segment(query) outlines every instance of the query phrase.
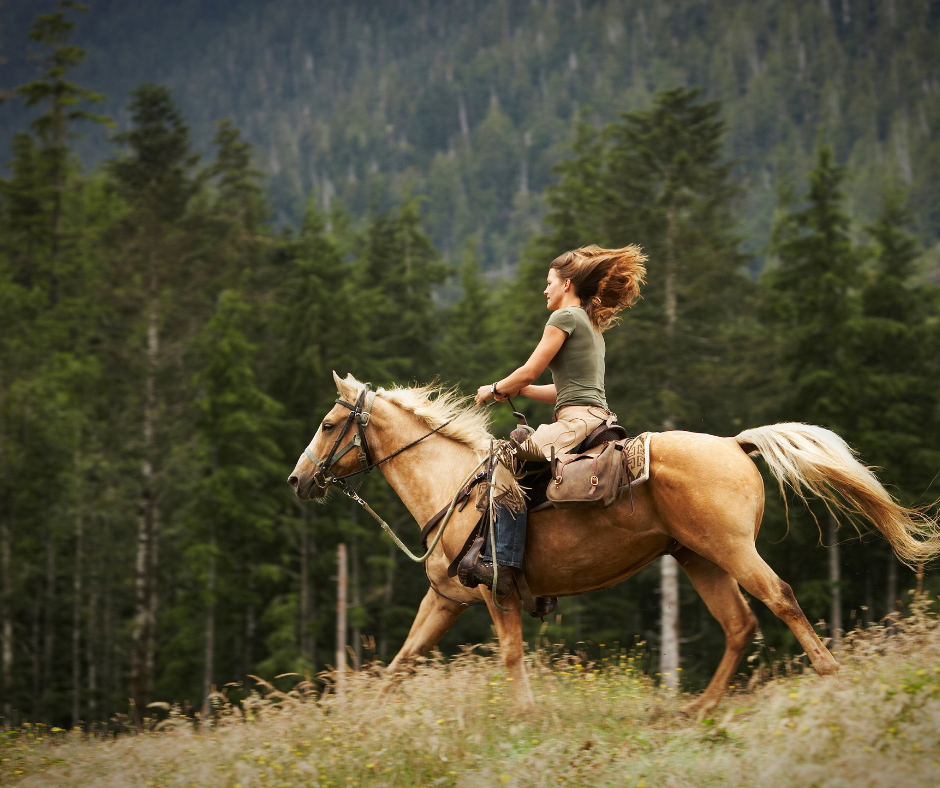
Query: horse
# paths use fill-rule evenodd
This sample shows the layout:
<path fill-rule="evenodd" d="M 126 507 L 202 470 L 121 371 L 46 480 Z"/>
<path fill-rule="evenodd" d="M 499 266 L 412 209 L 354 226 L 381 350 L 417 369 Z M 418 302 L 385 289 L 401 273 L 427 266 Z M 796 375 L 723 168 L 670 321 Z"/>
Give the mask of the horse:
<path fill-rule="evenodd" d="M 759 624 L 739 587 L 761 601 L 791 629 L 820 677 L 835 676 L 840 666 L 807 620 L 790 588 L 758 554 L 755 543 L 764 509 L 764 482 L 751 455 L 762 454 L 783 495 L 787 484 L 802 498 L 808 491 L 823 499 L 831 512 L 844 514 L 853 522 L 864 516 L 885 536 L 900 559 L 908 564 L 925 563 L 940 553 L 940 529 L 933 518 L 897 503 L 840 437 L 823 428 L 794 422 L 748 429 L 731 438 L 681 431 L 658 432 L 651 437 L 649 481 L 632 489 L 632 503 L 625 497 L 607 509 L 548 509 L 531 513 L 526 546 L 526 572 L 533 596 L 569 596 L 614 586 L 665 554 L 673 555 L 725 633 L 725 652 L 707 688 L 682 708 L 682 714 L 701 717 L 717 706 Z M 350 374 L 344 379 L 333 373 L 339 397 L 287 479 L 299 500 L 325 502 L 331 487 L 346 484 L 340 477 L 377 465 L 419 526 L 447 506 L 489 453 L 492 438 L 486 412 L 451 391 L 425 386 L 370 390 Z M 487 588 L 466 589 L 446 571 L 461 550 L 479 515 L 472 505 L 454 513 L 425 564 L 430 585 L 403 646 L 386 669 L 394 677 L 435 646 L 470 603 L 483 599 L 493 619 L 503 662 L 512 680 L 515 705 L 522 713 L 534 709 L 534 699 L 524 664 L 520 605 L 517 590 L 499 606 Z M 356 417 L 359 431 L 347 429 L 368 391 L 372 409 L 365 418 Z"/>

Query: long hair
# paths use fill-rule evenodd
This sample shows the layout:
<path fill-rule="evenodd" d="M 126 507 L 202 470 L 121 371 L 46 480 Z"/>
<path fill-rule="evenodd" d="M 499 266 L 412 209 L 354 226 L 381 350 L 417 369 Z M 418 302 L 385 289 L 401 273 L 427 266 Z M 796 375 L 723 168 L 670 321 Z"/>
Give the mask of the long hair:
<path fill-rule="evenodd" d="M 550 267 L 556 270 L 561 278 L 570 280 L 592 324 L 597 331 L 604 332 L 618 322 L 618 313 L 631 305 L 639 298 L 641 285 L 645 282 L 646 269 L 644 264 L 647 259 L 640 246 L 632 244 L 618 249 L 605 249 L 593 244 L 562 254 L 553 261 Z"/>

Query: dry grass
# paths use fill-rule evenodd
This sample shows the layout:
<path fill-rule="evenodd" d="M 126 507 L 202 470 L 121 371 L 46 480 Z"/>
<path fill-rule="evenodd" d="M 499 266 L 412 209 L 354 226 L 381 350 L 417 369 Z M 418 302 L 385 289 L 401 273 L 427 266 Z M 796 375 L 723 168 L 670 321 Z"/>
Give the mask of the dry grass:
<path fill-rule="evenodd" d="M 378 680 L 363 673 L 350 678 L 344 698 L 305 699 L 302 686 L 294 693 L 257 695 L 246 705 L 247 719 L 230 709 L 212 729 L 198 729 L 173 717 L 163 731 L 111 740 L 91 739 L 77 732 L 40 733 L 36 728 L 7 732 L 0 774 L 2 786 L 157 786 L 247 788 L 266 786 L 549 786 L 553 785 L 630 786 L 936 786 L 940 781 L 940 627 L 924 605 L 889 630 L 880 625 L 850 636 L 840 657 L 845 665 L 838 680 L 824 681 L 808 673 L 769 680 L 757 689 L 734 689 L 713 719 L 695 723 L 675 714 L 683 699 L 658 688 L 623 653 L 586 667 L 536 651 L 529 659 L 539 711 L 524 720 L 513 715 L 507 676 L 493 657 L 470 654 L 448 662 L 431 658 L 393 694 L 382 697 Z"/>

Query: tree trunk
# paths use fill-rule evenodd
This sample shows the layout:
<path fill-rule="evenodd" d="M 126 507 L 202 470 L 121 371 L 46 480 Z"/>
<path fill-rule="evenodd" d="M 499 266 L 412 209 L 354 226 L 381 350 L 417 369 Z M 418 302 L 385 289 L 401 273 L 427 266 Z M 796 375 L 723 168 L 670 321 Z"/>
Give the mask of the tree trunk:
<path fill-rule="evenodd" d="M 144 439 L 144 459 L 142 467 L 143 487 L 139 513 L 135 578 L 135 620 L 133 634 L 131 692 L 134 707 L 135 723 L 141 726 L 149 698 L 151 677 L 149 669 L 153 631 L 152 611 L 153 577 L 152 543 L 154 528 L 156 495 L 155 486 L 155 446 L 154 435 L 156 416 L 156 375 L 159 350 L 158 313 L 158 294 L 155 274 L 151 271 L 149 291 L 148 318 L 147 374 L 145 388 L 143 435 Z"/>
<path fill-rule="evenodd" d="M 50 533 L 46 546 L 46 576 L 45 607 L 43 619 L 42 691 L 43 697 L 43 717 L 46 724 L 51 724 L 50 708 L 51 702 L 54 671 L 55 641 L 56 584 L 57 576 L 56 567 L 55 544 Z"/>
<path fill-rule="evenodd" d="M 93 577 L 89 582 L 92 586 L 89 595 L 85 645 L 87 672 L 87 691 L 88 723 L 95 723 L 98 711 L 97 706 L 97 678 L 98 674 L 97 665 L 97 650 L 95 646 L 97 639 L 97 615 L 98 591 Z"/>
<path fill-rule="evenodd" d="M 678 565 L 675 559 L 670 555 L 666 555 L 661 558 L 661 651 L 660 670 L 663 684 L 671 689 L 679 689 L 679 598 Z"/>
<path fill-rule="evenodd" d="M 210 710 L 209 701 L 209 696 L 212 691 L 213 683 L 214 650 L 215 640 L 216 582 L 216 540 L 214 530 L 210 536 L 210 550 L 207 579 L 207 602 L 205 637 L 205 663 L 203 687 L 204 711 L 204 720 Z"/>
<path fill-rule="evenodd" d="M 340 543 L 337 548 L 337 562 L 338 566 L 337 585 L 336 630 L 335 666 L 338 693 L 342 693 L 347 661 L 346 657 L 347 635 L 346 629 L 347 607 L 347 564 L 346 547 L 344 543 Z"/>
<path fill-rule="evenodd" d="M 308 661 L 312 661 L 309 646 L 309 558 L 308 536 L 307 507 L 303 507 L 300 526 L 300 566 L 298 620 L 298 640 L 301 656 Z"/>
<path fill-rule="evenodd" d="M 74 460 L 74 469 L 76 481 L 75 548 L 73 587 L 72 653 L 72 696 L 71 723 L 72 727 L 78 725 L 80 716 L 81 629 L 82 578 L 83 524 L 82 477 L 81 472 L 81 452 L 76 450 Z"/>
<path fill-rule="evenodd" d="M 160 537 L 159 525 L 160 521 L 160 506 L 155 502 L 152 508 L 153 514 L 150 533 L 149 604 L 148 618 L 150 629 L 150 636 L 147 641 L 146 674 L 150 679 L 151 685 L 155 674 L 155 652 L 157 636 L 156 628 L 158 603 L 159 599 L 157 586 Z"/>
<path fill-rule="evenodd" d="M 388 644 L 390 629 L 390 620 L 393 595 L 397 553 L 395 544 L 390 543 L 388 549 L 388 559 L 383 597 L 383 605 L 382 628 L 379 646 L 379 658 L 384 662 L 388 662 Z"/>
<path fill-rule="evenodd" d="M 833 515 L 829 513 L 829 579 L 832 593 L 829 629 L 831 640 L 829 647 L 830 651 L 840 650 L 843 631 L 839 545 L 838 540 L 838 522 Z"/>
<path fill-rule="evenodd" d="M 888 556 L 887 579 L 886 615 L 890 615 L 898 610 L 897 570 L 898 562 L 893 552 L 890 552 Z"/>
<path fill-rule="evenodd" d="M 6 724 L 10 724 L 12 709 L 10 697 L 12 691 L 13 659 L 12 594 L 11 559 L 11 527 L 8 519 L 4 519 L 0 525 L 0 568 L 3 574 L 2 597 L 2 681 L 3 713 Z"/>
<path fill-rule="evenodd" d="M 254 588 L 254 574 L 255 568 L 252 564 L 249 568 L 249 576 L 248 580 L 249 590 L 249 601 L 245 613 L 245 641 L 244 662 L 242 674 L 245 676 L 252 672 L 253 660 L 253 646 L 256 635 L 257 624 L 253 598 Z"/>
<path fill-rule="evenodd" d="M 664 685 L 675 690 L 679 685 L 678 667 L 680 662 L 679 643 L 680 622 L 679 617 L 679 581 L 676 561 L 671 555 L 665 555 L 660 559 L 661 583 L 661 599 L 660 644 L 661 654 L 660 669 Z M 674 234 L 675 212 L 671 207 L 668 212 L 666 240 L 664 309 L 666 320 L 665 358 L 667 379 L 667 410 L 663 423 L 664 431 L 674 430 L 677 426 L 671 400 L 675 362 L 675 349 L 674 345 L 677 319 L 676 267 L 674 256 Z"/>
<path fill-rule="evenodd" d="M 102 627 L 103 641 L 103 657 L 102 670 L 103 682 L 102 693 L 106 705 L 114 695 L 117 683 L 114 674 L 114 653 L 115 649 L 113 635 L 113 608 L 112 589 L 109 582 L 105 588 L 105 597 Z"/>
<path fill-rule="evenodd" d="M 362 664 L 362 633 L 358 622 L 361 618 L 359 608 L 361 604 L 359 576 L 359 559 L 357 527 L 357 516 L 354 508 L 352 522 L 353 527 L 351 551 L 351 567 L 352 605 L 355 610 L 355 623 L 352 629 L 353 651 L 355 659 L 354 669 L 359 669 Z M 358 505 L 351 501 L 351 506 L 358 507 Z"/>

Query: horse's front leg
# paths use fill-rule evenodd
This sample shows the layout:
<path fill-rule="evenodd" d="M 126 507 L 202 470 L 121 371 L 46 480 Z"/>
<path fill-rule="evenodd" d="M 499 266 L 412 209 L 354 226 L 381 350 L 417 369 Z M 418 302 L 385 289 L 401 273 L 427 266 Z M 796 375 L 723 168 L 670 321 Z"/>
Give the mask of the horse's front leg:
<path fill-rule="evenodd" d="M 521 617 L 521 610 L 517 593 L 503 602 L 503 606 L 508 608 L 508 612 L 503 612 L 494 606 L 490 592 L 485 590 L 484 598 L 494 622 L 501 653 L 504 663 L 512 682 L 515 703 L 520 713 L 533 711 L 535 704 L 524 663 Z"/>
<path fill-rule="evenodd" d="M 404 644 L 399 652 L 389 665 L 387 671 L 388 675 L 394 676 L 398 673 L 417 657 L 424 656 L 435 646 L 451 627 L 466 607 L 439 595 L 430 587 L 424 598 Z"/>

